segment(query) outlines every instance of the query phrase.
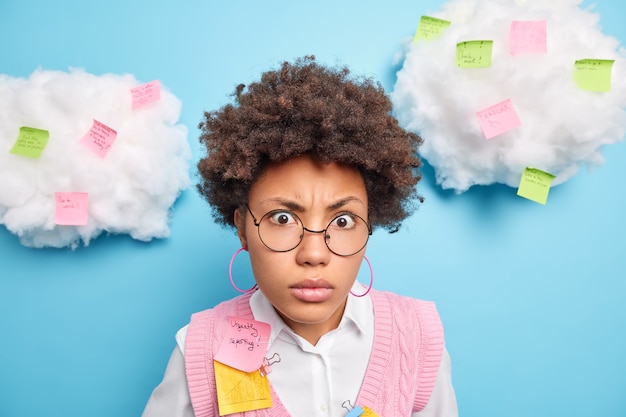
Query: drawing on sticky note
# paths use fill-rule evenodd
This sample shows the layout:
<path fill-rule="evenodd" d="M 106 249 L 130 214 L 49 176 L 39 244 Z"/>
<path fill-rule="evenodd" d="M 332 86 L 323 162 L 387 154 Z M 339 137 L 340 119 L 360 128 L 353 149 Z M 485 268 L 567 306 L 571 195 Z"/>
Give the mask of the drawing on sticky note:
<path fill-rule="evenodd" d="M 268 379 L 260 374 L 258 371 L 252 372 L 244 372 L 228 366 L 214 360 L 214 367 L 218 401 L 219 415 L 223 415 L 272 407 L 272 402 Z"/>

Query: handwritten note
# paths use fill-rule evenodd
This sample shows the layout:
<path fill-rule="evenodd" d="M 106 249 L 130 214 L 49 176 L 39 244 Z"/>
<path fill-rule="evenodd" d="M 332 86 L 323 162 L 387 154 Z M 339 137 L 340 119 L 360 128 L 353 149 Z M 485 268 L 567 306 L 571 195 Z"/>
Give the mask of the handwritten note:
<path fill-rule="evenodd" d="M 527 167 L 523 173 L 517 193 L 517 195 L 538 203 L 545 205 L 546 204 L 551 184 L 555 176 L 549 173 L 533 168 Z"/>
<path fill-rule="evenodd" d="M 158 80 L 155 80 L 148 83 L 135 87 L 131 89 L 132 101 L 132 109 L 135 110 L 145 106 L 159 100 L 160 98 L 160 84 Z"/>
<path fill-rule="evenodd" d="M 457 43 L 456 54 L 456 65 L 462 68 L 472 68 L 491 67 L 492 55 L 493 41 L 489 40 L 475 40 L 473 41 L 466 41 Z"/>
<path fill-rule="evenodd" d="M 543 54 L 547 53 L 547 23 L 545 19 L 538 21 L 512 21 L 510 29 L 510 38 L 509 49 L 511 55 L 530 54 Z"/>
<path fill-rule="evenodd" d="M 88 194 L 83 192 L 55 192 L 55 198 L 56 206 L 54 223 L 58 225 L 83 226 L 87 224 L 88 220 Z"/>
<path fill-rule="evenodd" d="M 228 316 L 229 327 L 225 337 L 220 346 L 215 356 L 215 360 L 229 366 L 245 372 L 250 372 L 258 370 L 263 364 L 263 360 L 267 351 L 271 328 L 268 323 L 261 322 L 238 317 Z"/>
<path fill-rule="evenodd" d="M 416 32 L 414 36 L 413 42 L 416 42 L 420 40 L 429 40 L 438 37 L 449 25 L 450 27 L 451 22 L 444 20 L 428 16 L 421 16 Z"/>
<path fill-rule="evenodd" d="M 521 125 L 521 122 L 515 110 L 511 100 L 508 99 L 480 111 L 476 112 L 485 139 L 489 139 L 507 132 Z"/>
<path fill-rule="evenodd" d="M 49 131 L 38 129 L 30 127 L 20 127 L 19 133 L 16 141 L 9 153 L 29 157 L 35 159 L 39 158 L 49 139 Z"/>
<path fill-rule="evenodd" d="M 608 92 L 611 88 L 611 73 L 614 60 L 592 59 L 584 59 L 575 61 L 575 66 L 574 79 L 577 86 L 583 90 L 598 92 Z"/>
<path fill-rule="evenodd" d="M 86 146 L 103 159 L 104 158 L 115 140 L 117 135 L 116 131 L 102 123 L 94 119 L 93 124 L 89 131 L 84 135 L 80 142 Z"/>
<path fill-rule="evenodd" d="M 253 372 L 247 373 L 223 364 L 215 360 L 214 367 L 218 403 L 219 415 L 222 416 L 229 414 L 238 413 L 272 407 L 272 402 L 268 379 L 257 372 Z"/>

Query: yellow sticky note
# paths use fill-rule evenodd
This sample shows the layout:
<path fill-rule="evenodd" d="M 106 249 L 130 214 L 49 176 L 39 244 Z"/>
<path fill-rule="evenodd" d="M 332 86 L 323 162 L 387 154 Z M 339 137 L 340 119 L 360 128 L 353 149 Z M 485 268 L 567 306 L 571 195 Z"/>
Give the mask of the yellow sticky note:
<path fill-rule="evenodd" d="M 428 16 L 422 16 L 418 25 L 416 32 L 414 36 L 413 42 L 416 42 L 420 40 L 427 40 L 435 38 L 444 30 L 449 26 L 450 26 L 451 22 L 445 20 L 432 17 Z"/>
<path fill-rule="evenodd" d="M 361 417 L 379 417 L 373 410 L 368 407 L 364 406 L 363 407 L 363 412 L 361 415 Z"/>
<path fill-rule="evenodd" d="M 247 373 L 228 366 L 214 360 L 214 367 L 217 391 L 218 405 L 220 416 L 236 413 L 266 408 L 270 408 L 272 404 L 271 396 L 268 379 L 264 377 L 257 371 Z"/>
<path fill-rule="evenodd" d="M 535 168 L 531 168 L 527 167 L 523 173 L 517 193 L 517 195 L 538 203 L 545 205 L 546 204 L 551 184 L 555 176 L 551 174 Z"/>
<path fill-rule="evenodd" d="M 16 141 L 9 153 L 25 156 L 35 159 L 39 158 L 39 157 L 46 145 L 49 137 L 49 131 L 28 127 L 21 127 Z"/>
<path fill-rule="evenodd" d="M 581 89 L 589 91 L 602 92 L 608 92 L 611 88 L 611 73 L 614 60 L 592 59 L 584 59 L 575 61 L 575 66 L 574 79 L 577 86 Z"/>
<path fill-rule="evenodd" d="M 466 41 L 457 43 L 456 54 L 456 65 L 463 68 L 474 68 L 491 67 L 492 55 L 493 41 L 489 40 L 474 40 L 472 41 Z"/>

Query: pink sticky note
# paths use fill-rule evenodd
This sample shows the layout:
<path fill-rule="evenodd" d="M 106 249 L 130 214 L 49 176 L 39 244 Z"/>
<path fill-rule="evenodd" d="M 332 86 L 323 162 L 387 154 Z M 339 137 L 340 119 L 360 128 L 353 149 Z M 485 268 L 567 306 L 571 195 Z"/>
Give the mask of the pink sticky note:
<path fill-rule="evenodd" d="M 267 352 L 269 337 L 271 328 L 268 323 L 237 317 L 230 316 L 227 318 L 229 327 L 227 333 L 220 346 L 214 358 L 221 363 L 245 372 L 252 372 L 262 367 L 264 358 Z"/>
<path fill-rule="evenodd" d="M 480 111 L 476 113 L 482 130 L 485 137 L 485 139 L 490 139 L 513 129 L 521 125 L 521 122 L 514 108 L 511 100 L 508 99 L 497 104 Z"/>
<path fill-rule="evenodd" d="M 132 109 L 135 110 L 154 102 L 160 99 L 160 84 L 158 80 L 155 80 L 148 83 L 135 87 L 130 90 L 132 95 Z"/>
<path fill-rule="evenodd" d="M 528 54 L 543 54 L 547 53 L 547 24 L 545 19 L 538 21 L 512 21 L 510 29 L 510 43 L 509 47 L 511 55 Z"/>
<path fill-rule="evenodd" d="M 89 131 L 84 135 L 80 142 L 96 153 L 101 159 L 105 157 L 112 144 L 115 140 L 117 135 L 116 131 L 100 122 L 94 119 L 93 124 Z"/>
<path fill-rule="evenodd" d="M 55 224 L 59 225 L 82 226 L 86 225 L 88 221 L 88 194 L 83 192 L 55 192 L 55 199 L 56 206 L 55 211 Z"/>

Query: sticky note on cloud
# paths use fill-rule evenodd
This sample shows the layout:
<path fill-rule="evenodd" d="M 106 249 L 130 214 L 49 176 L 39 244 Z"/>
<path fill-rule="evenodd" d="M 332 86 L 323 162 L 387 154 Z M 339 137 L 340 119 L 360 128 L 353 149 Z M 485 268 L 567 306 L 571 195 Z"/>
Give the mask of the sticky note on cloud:
<path fill-rule="evenodd" d="M 555 176 L 547 172 L 534 168 L 527 167 L 524 171 L 518 188 L 517 195 L 538 203 L 545 205 L 548 197 L 551 184 L 555 177 Z"/>
<path fill-rule="evenodd" d="M 420 40 L 427 40 L 432 39 L 438 37 L 449 25 L 450 27 L 451 22 L 446 20 L 436 18 L 428 16 L 422 16 L 418 25 L 413 41 L 416 42 Z"/>
<path fill-rule="evenodd" d="M 510 29 L 509 49 L 511 55 L 532 54 L 545 54 L 547 51 L 547 24 L 546 20 L 541 20 L 537 21 L 512 21 Z"/>
<path fill-rule="evenodd" d="M 462 68 L 482 68 L 491 66 L 492 58 L 493 40 L 473 40 L 471 41 L 466 41 L 457 43 L 456 54 L 456 65 Z"/>
<path fill-rule="evenodd" d="M 575 61 L 575 66 L 574 79 L 576 84 L 580 89 L 597 92 L 609 92 L 611 88 L 611 76 L 614 60 L 594 59 L 583 59 Z"/>
<path fill-rule="evenodd" d="M 75 226 L 83 226 L 87 224 L 88 220 L 88 194 L 83 192 L 55 192 L 55 212 L 54 223 L 58 225 Z"/>
<path fill-rule="evenodd" d="M 521 126 L 521 122 L 510 98 L 501 102 L 482 110 L 478 111 L 476 114 L 485 139 L 489 139 L 507 132 L 517 127 Z"/>
<path fill-rule="evenodd" d="M 160 84 L 158 80 L 155 80 L 150 82 L 131 88 L 132 104 L 132 109 L 135 110 L 141 108 L 159 100 L 161 96 L 160 88 Z"/>
<path fill-rule="evenodd" d="M 117 136 L 117 132 L 104 124 L 94 119 L 92 126 L 88 132 L 83 137 L 80 142 L 102 158 L 104 158 L 115 140 Z"/>
<path fill-rule="evenodd" d="M 46 130 L 22 126 L 19 131 L 18 136 L 14 145 L 10 151 L 13 154 L 29 157 L 35 159 L 39 158 L 43 150 L 46 146 L 49 138 L 49 132 Z"/>

